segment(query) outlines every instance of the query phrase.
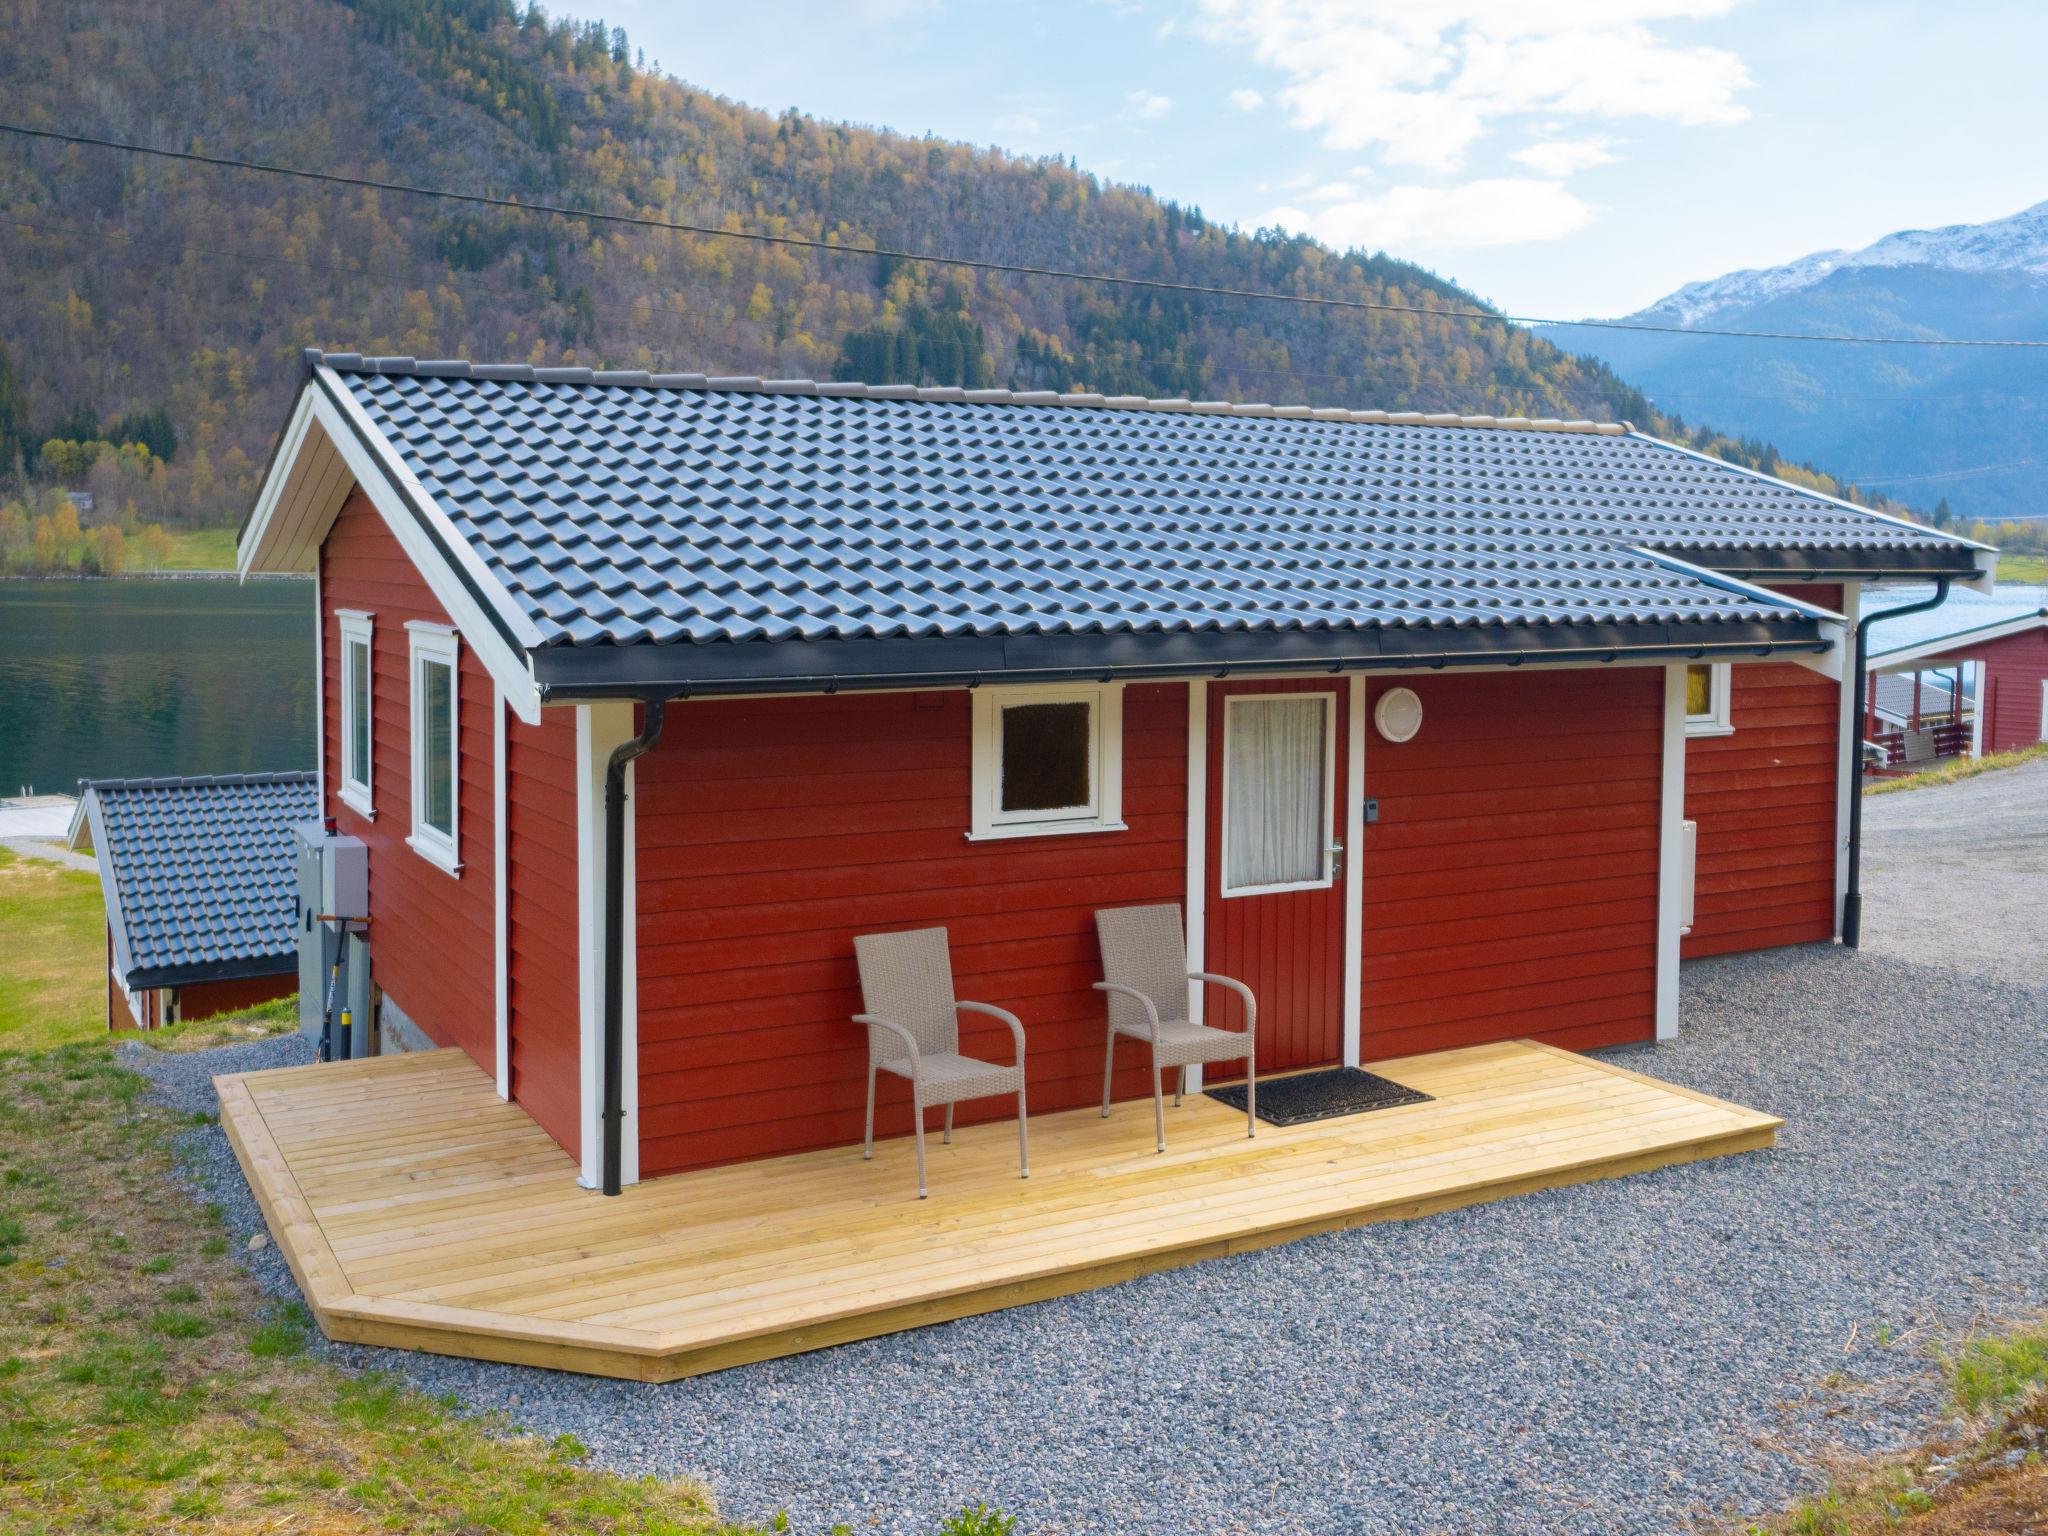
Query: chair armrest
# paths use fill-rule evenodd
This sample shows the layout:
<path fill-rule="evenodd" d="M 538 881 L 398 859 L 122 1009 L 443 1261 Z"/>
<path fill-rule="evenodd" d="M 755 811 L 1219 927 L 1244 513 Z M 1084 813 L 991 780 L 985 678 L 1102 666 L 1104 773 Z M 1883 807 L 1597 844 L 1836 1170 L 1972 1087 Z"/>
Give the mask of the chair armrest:
<path fill-rule="evenodd" d="M 877 1015 L 861 1014 L 853 1016 L 853 1021 L 867 1026 L 871 1032 L 871 1050 L 872 1046 L 872 1031 L 879 1028 L 890 1031 L 899 1037 L 906 1047 L 913 1072 L 921 1076 L 921 1054 L 914 1036 L 903 1026 Z"/>
<path fill-rule="evenodd" d="M 1158 1040 L 1159 1018 L 1156 1007 L 1151 999 L 1139 989 L 1123 984 L 1102 981 L 1091 984 L 1095 990 L 1123 995 L 1138 1001 L 1144 1008 L 1155 1044 Z"/>
<path fill-rule="evenodd" d="M 1220 985 L 1237 993 L 1243 1001 L 1245 1016 L 1245 1033 L 1254 1034 L 1256 1025 L 1256 1004 L 1254 995 L 1249 987 L 1240 981 L 1220 974 L 1203 971 L 1189 972 L 1190 979 Z"/>
<path fill-rule="evenodd" d="M 1007 1024 L 1012 1034 L 1016 1050 L 1017 1065 L 1023 1065 L 1025 1061 L 1025 1039 L 1023 1027 L 1019 1018 L 1006 1010 L 994 1005 L 976 1002 L 956 1000 L 956 1010 L 970 1011 L 997 1019 Z"/>

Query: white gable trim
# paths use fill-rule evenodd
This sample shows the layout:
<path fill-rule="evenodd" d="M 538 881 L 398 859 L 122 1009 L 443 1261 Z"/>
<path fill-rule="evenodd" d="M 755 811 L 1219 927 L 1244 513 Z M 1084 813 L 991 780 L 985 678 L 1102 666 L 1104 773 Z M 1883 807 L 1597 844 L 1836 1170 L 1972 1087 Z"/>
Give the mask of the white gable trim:
<path fill-rule="evenodd" d="M 112 969 L 124 992 L 129 991 L 126 979 L 133 966 L 126 922 L 104 828 L 103 814 L 96 789 L 87 788 L 81 797 L 77 814 L 87 822 L 98 869 L 106 918 L 112 940 Z"/>
<path fill-rule="evenodd" d="M 331 370 L 321 369 L 304 389 L 237 550 L 237 573 L 245 578 L 253 571 L 302 570 L 317 565 L 317 550 L 353 483 L 363 491 L 519 718 L 527 724 L 539 724 L 540 700 L 525 652 L 506 639 L 507 628 L 524 646 L 537 642 L 538 634 L 485 572 L 468 546 L 341 385 L 322 387 Z M 436 539 L 464 564 L 459 574 L 437 546 Z M 493 597 L 488 611 L 471 589 Z M 433 532 L 421 524 L 422 515 L 434 523 Z"/>

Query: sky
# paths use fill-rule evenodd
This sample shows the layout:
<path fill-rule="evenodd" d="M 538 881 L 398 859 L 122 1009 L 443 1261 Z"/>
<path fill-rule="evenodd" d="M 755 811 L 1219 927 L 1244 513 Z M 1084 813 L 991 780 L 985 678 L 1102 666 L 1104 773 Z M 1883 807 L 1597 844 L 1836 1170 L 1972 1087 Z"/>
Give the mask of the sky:
<path fill-rule="evenodd" d="M 1519 315 L 1577 319 L 1631 313 L 1686 282 L 1832 248 L 1856 249 L 1893 230 L 1988 221 L 2048 199 L 2048 176 L 2033 153 L 2048 119 L 2037 63 L 2048 51 L 2048 5 L 1977 0 L 1914 4 L 1898 0 L 1081 0 L 582 0 L 555 9 L 605 17 L 672 75 L 746 104 L 1073 159 L 1102 177 L 1135 184 L 1248 230 L 1271 225 L 1417 262 Z"/>

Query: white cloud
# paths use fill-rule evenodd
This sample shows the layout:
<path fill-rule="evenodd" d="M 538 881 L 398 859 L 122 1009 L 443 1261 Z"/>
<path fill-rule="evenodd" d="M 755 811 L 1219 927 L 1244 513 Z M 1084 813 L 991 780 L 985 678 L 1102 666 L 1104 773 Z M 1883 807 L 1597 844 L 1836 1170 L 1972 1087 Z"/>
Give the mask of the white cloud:
<path fill-rule="evenodd" d="M 1538 113 L 1564 122 L 1644 118 L 1687 125 L 1728 123 L 1747 116 L 1738 97 L 1752 82 L 1740 58 L 1724 49 L 1681 43 L 1660 32 L 1658 24 L 1721 15 L 1738 0 L 1445 0 L 1422 6 L 1411 0 L 1201 0 L 1204 33 L 1216 42 L 1246 49 L 1253 59 L 1287 77 L 1279 94 L 1297 126 L 1316 133 L 1327 148 L 1374 150 L 1388 161 L 1440 171 L 1457 170 L 1473 147 L 1504 121 Z"/>
<path fill-rule="evenodd" d="M 1173 106 L 1171 97 L 1141 88 L 1131 91 L 1119 115 L 1126 121 L 1156 121 L 1166 116 Z"/>
<path fill-rule="evenodd" d="M 1582 170 L 1612 163 L 1616 160 L 1611 139 L 1596 135 L 1578 139 L 1555 138 L 1540 140 L 1514 152 L 1511 158 L 1541 176 L 1561 179 Z"/>
<path fill-rule="evenodd" d="M 1369 198 L 1334 201 L 1312 211 L 1286 205 L 1269 211 L 1259 222 L 1311 235 L 1336 248 L 1397 250 L 1418 247 L 1433 251 L 1556 239 L 1576 231 L 1589 221 L 1592 211 L 1559 180 L 1510 177 L 1482 179 L 1451 186 L 1401 185 Z"/>
<path fill-rule="evenodd" d="M 1255 112 L 1263 106 L 1265 98 L 1259 90 L 1247 88 L 1231 90 L 1228 97 L 1229 104 L 1237 111 L 1247 113 Z"/>

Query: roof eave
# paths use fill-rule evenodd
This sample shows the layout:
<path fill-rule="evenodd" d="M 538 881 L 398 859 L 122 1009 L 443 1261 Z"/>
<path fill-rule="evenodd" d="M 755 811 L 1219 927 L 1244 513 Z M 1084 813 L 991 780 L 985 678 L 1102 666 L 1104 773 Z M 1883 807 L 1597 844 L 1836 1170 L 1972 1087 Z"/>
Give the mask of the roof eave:
<path fill-rule="evenodd" d="M 1826 581 L 1924 580 L 1943 575 L 1968 582 L 1988 574 L 1976 546 L 1953 544 L 1880 548 L 1845 546 L 1778 547 L 1658 544 L 1659 551 L 1723 574 L 1746 579 Z"/>
<path fill-rule="evenodd" d="M 1581 663 L 1627 660 L 1734 659 L 1772 654 L 1821 655 L 1834 648 L 1824 620 L 1803 613 L 1772 621 L 1653 622 L 1251 631 L 1203 631 L 608 646 L 552 647 L 533 652 L 535 676 L 544 701 L 559 703 L 582 699 L 954 686 L 1089 679 L 1125 680 L 1319 670 Z"/>
<path fill-rule="evenodd" d="M 246 957 L 218 961 L 136 966 L 127 971 L 124 978 L 129 988 L 137 990 L 185 986 L 211 982 L 240 980 L 295 973 L 298 961 L 294 952 L 281 955 Z"/>

